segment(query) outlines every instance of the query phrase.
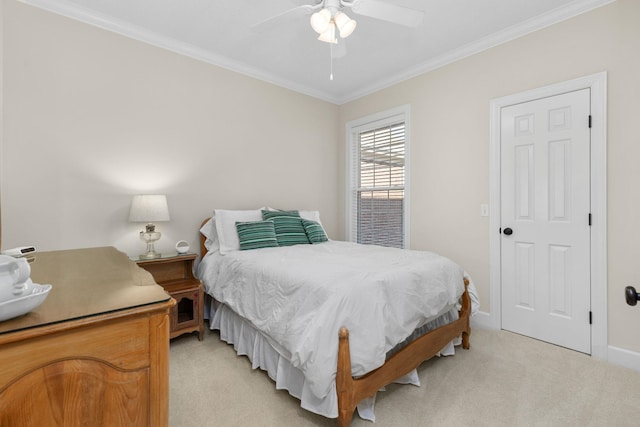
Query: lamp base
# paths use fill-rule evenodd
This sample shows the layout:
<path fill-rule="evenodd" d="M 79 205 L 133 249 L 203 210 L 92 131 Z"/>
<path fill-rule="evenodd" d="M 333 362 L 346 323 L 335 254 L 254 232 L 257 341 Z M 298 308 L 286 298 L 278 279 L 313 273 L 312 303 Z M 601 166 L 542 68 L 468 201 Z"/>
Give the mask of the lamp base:
<path fill-rule="evenodd" d="M 154 242 L 160 239 L 161 233 L 157 231 L 148 231 L 148 227 L 146 232 L 144 231 L 140 232 L 140 239 L 146 242 L 146 253 L 139 255 L 139 258 L 145 260 L 160 258 L 161 254 L 155 251 Z"/>
<path fill-rule="evenodd" d="M 147 252 L 147 253 L 139 255 L 139 259 L 144 260 L 148 260 L 152 259 L 161 258 L 161 253 L 153 252 Z"/>

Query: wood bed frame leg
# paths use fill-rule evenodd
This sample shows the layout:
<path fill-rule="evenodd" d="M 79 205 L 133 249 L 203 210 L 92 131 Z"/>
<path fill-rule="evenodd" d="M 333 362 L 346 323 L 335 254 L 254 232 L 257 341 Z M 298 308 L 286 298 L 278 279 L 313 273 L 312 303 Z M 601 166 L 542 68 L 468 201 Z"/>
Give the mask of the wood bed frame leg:
<path fill-rule="evenodd" d="M 469 281 L 465 277 L 464 282 L 465 291 L 462 296 L 462 301 L 460 313 L 460 317 L 466 317 L 466 322 L 465 329 L 462 333 L 462 345 L 463 349 L 470 349 L 470 336 L 471 330 L 470 325 L 471 305 L 471 301 L 470 296 L 468 292 L 468 287 Z"/>
<path fill-rule="evenodd" d="M 468 332 L 463 332 L 462 335 L 462 345 L 463 349 L 469 349 L 470 347 L 470 333 Z"/>
<path fill-rule="evenodd" d="M 351 372 L 351 367 L 349 341 L 349 333 L 347 327 L 341 327 L 339 333 L 339 342 L 337 368 L 336 381 L 336 387 L 338 402 L 338 416 L 337 423 L 338 427 L 346 427 L 350 426 L 354 410 L 358 402 L 354 402 L 354 381 Z"/>

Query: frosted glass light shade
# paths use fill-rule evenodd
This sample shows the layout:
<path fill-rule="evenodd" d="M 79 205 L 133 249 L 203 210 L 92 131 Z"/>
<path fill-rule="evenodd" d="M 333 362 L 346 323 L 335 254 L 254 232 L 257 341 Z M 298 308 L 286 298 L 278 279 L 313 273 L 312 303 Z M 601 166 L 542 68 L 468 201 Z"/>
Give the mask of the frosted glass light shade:
<path fill-rule="evenodd" d="M 334 22 L 330 22 L 328 29 L 321 34 L 319 35 L 318 40 L 329 43 L 337 44 L 337 39 L 335 35 L 336 29 Z"/>
<path fill-rule="evenodd" d="M 324 33 L 328 28 L 330 24 L 331 18 L 331 12 L 325 8 L 313 14 L 312 14 L 310 19 L 310 23 L 313 29 L 319 34 Z"/>
<path fill-rule="evenodd" d="M 336 26 L 337 26 L 341 38 L 346 38 L 353 33 L 356 27 L 357 23 L 356 21 L 348 17 L 345 13 L 338 11 L 333 18 Z"/>
<path fill-rule="evenodd" d="M 165 195 L 134 195 L 132 200 L 129 217 L 129 222 L 152 222 L 169 221 L 170 217 L 168 207 L 167 200 Z"/>

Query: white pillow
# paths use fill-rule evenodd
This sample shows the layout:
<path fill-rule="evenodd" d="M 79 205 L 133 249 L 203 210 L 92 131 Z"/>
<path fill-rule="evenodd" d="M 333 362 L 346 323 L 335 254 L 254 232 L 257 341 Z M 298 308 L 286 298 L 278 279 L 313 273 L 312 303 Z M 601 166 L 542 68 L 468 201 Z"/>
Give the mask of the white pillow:
<path fill-rule="evenodd" d="M 240 250 L 240 245 L 237 230 L 235 225 L 236 221 L 243 222 L 262 221 L 262 216 L 261 209 L 254 210 L 227 210 L 217 209 L 214 211 L 215 215 L 215 227 L 217 232 L 220 249 L 220 253 L 223 255 L 230 252 Z"/>
<path fill-rule="evenodd" d="M 217 233 L 215 224 L 215 220 L 212 216 L 201 228 L 200 233 L 205 236 L 205 241 L 204 245 L 207 251 L 215 251 L 219 250 L 219 245 Z"/>
<path fill-rule="evenodd" d="M 299 214 L 301 218 L 317 222 L 321 224 L 319 211 L 299 210 Z"/>

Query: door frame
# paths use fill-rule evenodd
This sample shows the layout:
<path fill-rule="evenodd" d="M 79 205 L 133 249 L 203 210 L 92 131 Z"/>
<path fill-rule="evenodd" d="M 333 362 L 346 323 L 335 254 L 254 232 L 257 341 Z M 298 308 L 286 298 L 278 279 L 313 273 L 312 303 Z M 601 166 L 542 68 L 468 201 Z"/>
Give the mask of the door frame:
<path fill-rule="evenodd" d="M 607 92 L 607 72 L 601 72 L 587 76 L 491 100 L 490 105 L 490 216 L 489 220 L 490 270 L 490 304 L 489 327 L 501 330 L 501 235 L 499 231 L 501 224 L 501 198 L 500 194 L 501 166 L 500 148 L 501 134 L 501 108 L 582 89 L 590 88 L 590 106 L 592 119 L 591 136 L 591 156 L 590 163 L 591 191 L 590 189 L 592 222 L 590 243 L 591 247 L 591 310 L 593 317 L 591 328 L 591 355 L 595 358 L 607 360 L 608 348 L 607 325 L 607 179 L 607 112 L 606 108 Z"/>

